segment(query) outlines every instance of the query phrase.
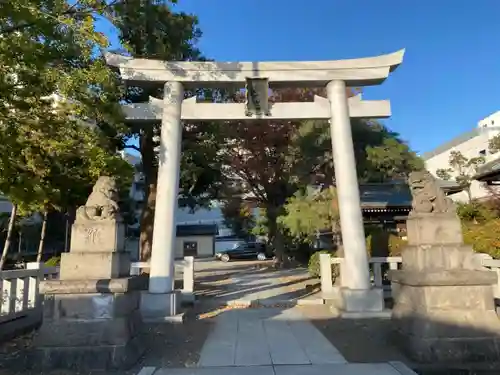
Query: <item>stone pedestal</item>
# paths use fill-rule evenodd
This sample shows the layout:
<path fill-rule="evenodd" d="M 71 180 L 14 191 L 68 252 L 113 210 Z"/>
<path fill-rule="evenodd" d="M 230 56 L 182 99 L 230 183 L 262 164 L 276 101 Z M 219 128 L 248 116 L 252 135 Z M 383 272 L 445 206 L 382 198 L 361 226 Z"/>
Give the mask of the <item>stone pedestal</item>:
<path fill-rule="evenodd" d="M 374 288 L 366 290 L 357 290 L 346 288 L 341 288 L 340 293 L 342 297 L 342 310 L 349 313 L 364 312 L 372 313 L 375 312 L 381 312 L 384 308 L 383 290 L 379 288 Z"/>
<path fill-rule="evenodd" d="M 35 365 L 44 368 L 59 368 L 85 370 L 126 369 L 134 365 L 143 353 L 143 346 L 138 335 L 141 324 L 141 318 L 139 310 L 140 290 L 145 287 L 143 278 L 133 277 L 120 279 L 100 280 L 64 280 L 43 281 L 40 286 L 40 291 L 44 296 L 43 323 L 34 340 L 35 351 L 34 359 Z"/>
<path fill-rule="evenodd" d="M 141 325 L 140 302 L 141 291 L 147 287 L 147 280 L 141 277 L 130 277 L 130 256 L 125 250 L 124 225 L 117 211 L 114 182 L 106 177 L 99 180 L 85 206 L 79 208 L 72 230 L 71 251 L 61 255 L 60 280 L 41 281 L 40 286 L 40 293 L 44 296 L 43 323 L 34 340 L 35 351 L 34 356 L 37 366 L 52 368 L 71 368 L 81 370 L 126 369 L 135 364 L 143 352 L 140 342 L 139 330 Z"/>
<path fill-rule="evenodd" d="M 460 222 L 455 213 L 415 214 L 410 216 L 407 222 L 409 246 L 402 251 L 403 265 L 402 270 L 391 271 L 390 276 L 393 286 L 398 289 L 392 314 L 395 329 L 394 336 L 398 346 L 405 350 L 408 356 L 417 362 L 430 363 L 459 363 L 498 360 L 500 353 L 500 322 L 495 310 L 492 284 L 496 283 L 497 276 L 494 272 L 477 269 L 473 261 L 473 251 L 471 247 L 463 245 Z"/>

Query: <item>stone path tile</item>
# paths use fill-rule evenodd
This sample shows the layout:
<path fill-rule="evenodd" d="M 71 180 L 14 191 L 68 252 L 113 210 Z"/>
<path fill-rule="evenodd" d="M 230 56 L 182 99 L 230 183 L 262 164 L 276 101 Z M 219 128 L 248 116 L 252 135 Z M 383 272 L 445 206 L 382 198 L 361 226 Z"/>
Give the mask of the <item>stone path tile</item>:
<path fill-rule="evenodd" d="M 305 321 L 298 309 L 290 309 L 284 310 L 264 308 L 260 309 L 247 309 L 226 311 L 217 317 L 216 327 L 203 346 L 197 367 L 250 366 L 300 364 L 323 364 L 346 363 L 345 359 L 338 351 L 309 321 Z"/>
<path fill-rule="evenodd" d="M 311 362 L 290 328 L 289 322 L 282 320 L 268 320 L 263 322 L 270 353 L 273 364 L 277 365 L 292 364 L 310 364 Z"/>
<path fill-rule="evenodd" d="M 187 368 L 174 369 L 170 368 L 159 369 L 155 371 L 153 375 L 256 375 L 254 374 L 263 375 L 412 375 L 417 375 L 413 372 L 401 372 L 389 364 L 358 364 L 351 363 L 347 364 L 311 365 L 297 365 L 271 366 L 225 367 Z"/>
<path fill-rule="evenodd" d="M 233 366 L 235 362 L 238 327 L 238 315 L 230 313 L 223 313 L 216 318 L 216 325 L 211 333 L 203 345 L 198 364 L 199 367 L 223 366 Z"/>
<path fill-rule="evenodd" d="M 402 375 L 395 368 L 388 364 L 358 364 L 351 363 L 347 364 L 323 365 L 313 365 L 308 366 L 304 365 L 286 366 L 274 366 L 275 375 L 323 375 L 327 374 L 336 375 Z M 238 374 L 236 371 L 232 374 Z"/>
<path fill-rule="evenodd" d="M 289 323 L 290 328 L 296 338 L 299 339 L 307 356 L 312 364 L 324 364 L 345 363 L 347 362 L 342 355 L 309 321 L 301 320 L 303 321 L 294 321 Z"/>
<path fill-rule="evenodd" d="M 238 319 L 238 328 L 235 360 L 234 362 L 236 366 L 245 366 L 268 365 L 272 364 L 269 347 L 263 325 L 263 320 L 259 319 Z"/>
<path fill-rule="evenodd" d="M 257 375 L 276 375 L 272 366 L 252 366 L 250 367 L 217 367 L 195 368 L 184 368 L 174 369 L 170 368 L 158 369 L 153 375 Z"/>

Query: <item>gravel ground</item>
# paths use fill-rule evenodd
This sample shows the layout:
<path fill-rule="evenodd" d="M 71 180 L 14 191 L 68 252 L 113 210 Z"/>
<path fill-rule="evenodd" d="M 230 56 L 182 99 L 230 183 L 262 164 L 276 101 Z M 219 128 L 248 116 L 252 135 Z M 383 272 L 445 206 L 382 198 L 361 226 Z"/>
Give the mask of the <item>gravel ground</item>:
<path fill-rule="evenodd" d="M 441 368 L 437 365 L 420 365 L 413 363 L 394 345 L 390 341 L 391 319 L 336 319 L 326 306 L 320 307 L 315 307 L 303 307 L 302 312 L 342 354 L 348 362 L 367 363 L 378 363 L 392 361 L 400 361 L 412 368 L 420 375 L 500 375 L 500 366 L 493 364 L 479 364 L 461 368 L 459 364 L 456 368 Z"/>
<path fill-rule="evenodd" d="M 409 362 L 401 352 L 388 341 L 387 336 L 391 323 L 390 319 L 344 319 L 332 318 L 332 314 L 326 306 L 316 307 L 303 307 L 303 314 L 308 317 L 311 321 L 323 334 L 342 354 L 348 362 L 367 363 L 372 363 L 394 361 Z"/>
<path fill-rule="evenodd" d="M 200 306 L 190 310 L 184 324 L 144 324 L 142 334 L 146 348 L 145 354 L 135 366 L 128 371 L 102 371 L 78 372 L 65 370 L 57 371 L 26 371 L 24 364 L 27 359 L 28 353 L 31 348 L 32 334 L 28 334 L 0 345 L 0 375 L 119 375 L 136 375 L 143 366 L 168 367 L 192 367 L 196 365 L 203 345 L 214 323 L 209 314 L 198 316 L 201 312 L 208 313 L 210 308 Z"/>

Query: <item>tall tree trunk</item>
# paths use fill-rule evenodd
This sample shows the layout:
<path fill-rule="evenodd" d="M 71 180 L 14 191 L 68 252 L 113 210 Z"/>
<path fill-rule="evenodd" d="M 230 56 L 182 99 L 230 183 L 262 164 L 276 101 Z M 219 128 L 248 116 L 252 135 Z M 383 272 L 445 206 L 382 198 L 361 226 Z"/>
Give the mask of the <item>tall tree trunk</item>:
<path fill-rule="evenodd" d="M 9 250 L 11 242 L 12 235 L 17 214 L 17 205 L 13 203 L 9 222 L 7 234 L 1 258 L 0 259 L 0 270 L 2 270 L 4 266 L 7 259 L 8 250 Z"/>
<path fill-rule="evenodd" d="M 333 220 L 332 225 L 332 233 L 333 239 L 332 243 L 333 247 L 336 252 L 336 256 L 339 257 L 344 257 L 344 251 L 342 243 L 342 239 L 340 221 Z"/>
<path fill-rule="evenodd" d="M 141 215 L 140 226 L 140 259 L 142 262 L 146 262 L 150 260 L 152 251 L 152 246 L 154 223 L 156 196 L 157 185 L 156 180 L 146 183 L 145 202 Z"/>
<path fill-rule="evenodd" d="M 42 259 L 43 250 L 45 243 L 46 230 L 47 226 L 48 211 L 45 207 L 43 214 L 42 226 L 41 228 L 39 244 L 38 249 L 36 261 L 38 263 L 40 263 Z"/>
<path fill-rule="evenodd" d="M 269 236 L 269 240 L 274 248 L 277 266 L 281 267 L 287 265 L 288 261 L 285 249 L 284 242 L 283 233 L 279 229 L 277 221 L 279 214 L 279 209 L 274 206 L 267 206 L 266 209 L 266 216 L 268 223 Z"/>
<path fill-rule="evenodd" d="M 23 231 L 19 230 L 18 237 L 18 254 L 19 258 L 21 257 L 22 249 L 22 232 Z"/>
<path fill-rule="evenodd" d="M 472 195 L 470 186 L 468 186 L 465 190 L 467 194 L 468 199 L 468 203 L 471 203 L 472 201 Z"/>
<path fill-rule="evenodd" d="M 145 262 L 150 261 L 152 250 L 154 220 L 157 186 L 157 166 L 154 148 L 154 131 L 153 127 L 148 127 L 141 136 L 140 145 L 143 169 L 143 173 L 145 182 L 145 203 L 142 211 L 140 221 L 140 236 L 139 240 L 140 252 L 140 261 Z"/>

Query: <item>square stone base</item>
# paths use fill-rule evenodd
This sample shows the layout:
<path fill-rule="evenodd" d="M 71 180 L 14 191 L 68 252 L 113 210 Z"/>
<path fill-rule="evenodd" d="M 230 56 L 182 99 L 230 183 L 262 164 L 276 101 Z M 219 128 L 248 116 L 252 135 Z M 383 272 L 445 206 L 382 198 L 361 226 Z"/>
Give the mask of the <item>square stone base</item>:
<path fill-rule="evenodd" d="M 36 347 L 32 352 L 30 356 L 30 367 L 36 369 L 65 369 L 82 371 L 103 370 L 125 370 L 129 369 L 135 365 L 143 354 L 145 346 L 142 344 L 140 336 L 137 336 L 123 344 L 82 346 L 56 346 Z"/>
<path fill-rule="evenodd" d="M 101 292 L 99 280 L 65 281 L 45 281 L 40 289 L 44 292 L 43 319 L 42 325 L 36 334 L 33 343 L 34 349 L 33 353 L 34 367 L 65 369 L 92 370 L 127 369 L 133 365 L 143 353 L 144 347 L 140 342 L 141 318 L 139 309 L 140 291 L 133 288 L 141 285 L 131 279 L 122 279 L 106 280 L 106 290 L 112 289 L 116 292 Z"/>
<path fill-rule="evenodd" d="M 384 310 L 384 303 L 383 290 L 380 288 L 374 288 L 366 290 L 356 290 L 345 288 L 341 288 L 341 304 L 340 309 L 343 311 L 352 313 L 375 312 L 380 312 Z"/>
<path fill-rule="evenodd" d="M 479 337 L 456 337 L 452 338 L 438 337 L 428 338 L 410 334 L 396 329 L 392 334 L 392 340 L 395 345 L 403 351 L 407 358 L 417 363 L 426 364 L 431 364 L 450 365 L 494 362 L 498 362 L 500 355 L 500 341 L 498 337 L 491 336 Z"/>
<path fill-rule="evenodd" d="M 392 316 L 396 344 L 414 361 L 424 363 L 454 364 L 498 360 L 500 356 L 500 321 L 495 310 L 492 286 L 494 280 L 492 272 L 455 269 L 429 272 L 394 271 L 391 275 L 392 284 L 398 286 L 399 292 L 395 300 Z"/>
<path fill-rule="evenodd" d="M 409 216 L 406 223 L 407 228 L 408 242 L 409 245 L 431 245 L 435 246 L 444 245 L 454 245 L 463 243 L 463 239 L 461 223 L 459 219 L 455 213 L 418 213 L 412 212 Z"/>
<path fill-rule="evenodd" d="M 140 309 L 143 320 L 149 322 L 159 322 L 178 321 L 179 311 L 180 311 L 181 297 L 179 291 L 173 291 L 169 293 L 154 294 L 144 290 L 141 294 Z"/>

